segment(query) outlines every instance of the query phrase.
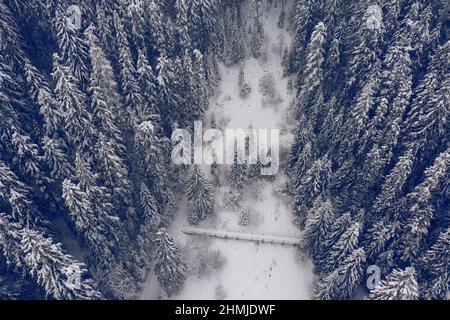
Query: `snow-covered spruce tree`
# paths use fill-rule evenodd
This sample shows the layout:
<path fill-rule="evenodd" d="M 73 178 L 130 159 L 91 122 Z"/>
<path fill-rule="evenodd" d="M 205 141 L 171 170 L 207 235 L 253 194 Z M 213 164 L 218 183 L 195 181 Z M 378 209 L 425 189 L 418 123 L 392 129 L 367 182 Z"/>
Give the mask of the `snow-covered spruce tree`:
<path fill-rule="evenodd" d="M 116 120 L 122 112 L 123 105 L 119 94 L 112 67 L 100 46 L 99 41 L 95 34 L 95 28 L 92 26 L 86 30 L 85 34 L 88 45 L 92 68 L 88 89 L 91 95 L 91 108 L 93 112 L 93 122 L 99 132 L 97 139 L 95 158 L 98 164 L 104 185 L 112 190 L 114 195 L 118 196 L 118 202 L 127 202 L 130 191 L 130 183 L 128 179 L 128 171 L 120 155 L 126 150 L 123 144 L 123 135 L 121 128 L 116 124 Z"/>
<path fill-rule="evenodd" d="M 214 206 L 214 201 L 212 187 L 211 185 L 204 177 L 199 166 L 195 165 L 192 169 L 188 181 L 187 191 L 188 207 L 189 208 L 188 221 L 192 224 L 198 224 L 198 222 L 205 219 L 208 215 L 212 213 Z"/>
<path fill-rule="evenodd" d="M 140 51 L 138 55 L 137 70 L 138 79 L 144 100 L 145 105 L 145 116 L 147 117 L 153 115 L 159 114 L 159 102 L 158 81 L 152 68 L 148 61 L 148 60 L 143 51 Z"/>
<path fill-rule="evenodd" d="M 421 284 L 423 287 L 423 293 L 421 294 L 424 298 L 435 299 L 445 299 L 449 289 L 449 284 L 448 280 L 450 276 L 450 271 L 448 267 L 450 264 L 450 229 L 448 228 L 440 233 L 435 243 L 431 247 L 423 256 L 421 260 L 419 273 L 422 275 L 418 278 L 423 279 Z"/>
<path fill-rule="evenodd" d="M 188 120 L 196 121 L 201 120 L 208 106 L 208 95 L 207 74 L 205 66 L 205 61 L 203 56 L 199 50 L 195 49 L 192 53 L 192 56 L 189 51 L 185 53 L 184 60 L 181 68 L 176 68 L 175 72 L 182 85 L 182 88 L 173 88 L 177 91 L 181 93 L 180 96 L 184 101 L 181 105 L 185 106 L 184 108 L 177 111 L 180 124 L 189 123 Z M 182 63 L 177 60 L 174 62 L 179 65 Z"/>
<path fill-rule="evenodd" d="M 160 98 L 161 106 L 160 106 L 162 122 L 165 127 L 165 132 L 170 133 L 172 124 L 176 123 L 180 123 L 180 114 L 183 114 L 182 98 L 181 93 L 175 90 L 180 87 L 180 80 L 177 76 L 175 66 L 173 61 L 163 55 L 158 58 L 157 70 L 158 72 L 158 77 L 157 77 L 160 90 Z"/>
<path fill-rule="evenodd" d="M 385 252 L 389 244 L 391 243 L 399 229 L 399 223 L 397 222 L 392 223 L 384 220 L 380 220 L 373 224 L 371 228 L 367 230 L 365 235 L 366 241 L 365 249 L 367 254 L 368 259 L 373 260 L 377 260 L 382 253 Z M 380 265 L 380 268 L 389 270 L 390 266 Z"/>
<path fill-rule="evenodd" d="M 86 45 L 81 37 L 67 18 L 62 8 L 58 6 L 55 11 L 54 24 L 57 40 L 60 51 L 60 58 L 63 64 L 68 67 L 70 71 L 83 89 L 87 83 L 88 76 L 87 59 L 88 57 Z"/>
<path fill-rule="evenodd" d="M 130 28 L 130 40 L 132 47 L 138 50 L 148 51 L 148 47 L 151 42 L 149 37 L 148 30 L 148 26 L 146 18 L 146 12 L 145 1 L 139 1 L 128 5 L 126 12 L 125 10 L 126 19 L 129 24 Z"/>
<path fill-rule="evenodd" d="M 336 243 L 332 246 L 327 264 L 331 270 L 335 269 L 345 260 L 347 256 L 351 253 L 358 247 L 359 237 L 362 230 L 362 226 L 360 222 L 355 222 L 344 232 Z"/>
<path fill-rule="evenodd" d="M 108 55 L 113 54 L 116 50 L 116 44 L 114 40 L 114 36 L 110 30 L 114 30 L 114 6 L 113 2 L 101 0 L 96 3 L 95 12 L 96 28 L 98 32 L 98 37 L 101 43 L 102 47 Z"/>
<path fill-rule="evenodd" d="M 147 121 L 140 124 L 136 130 L 135 139 L 135 155 L 139 167 L 139 171 L 141 175 L 140 179 L 147 184 L 158 202 L 160 206 L 160 209 L 167 209 L 171 204 L 173 196 L 169 177 L 172 172 L 170 157 L 164 150 L 164 144 L 156 134 L 155 128 L 151 122 Z"/>
<path fill-rule="evenodd" d="M 287 48 L 283 51 L 283 52 L 281 64 L 283 68 L 283 76 L 288 76 L 289 72 L 289 52 Z M 293 83 L 291 82 L 289 82 L 288 85 L 288 86 Z M 293 90 L 289 90 L 290 93 Z"/>
<path fill-rule="evenodd" d="M 249 225 L 250 221 L 250 212 L 248 208 L 243 208 L 239 213 L 239 225 L 245 227 Z"/>
<path fill-rule="evenodd" d="M 239 90 L 239 96 L 243 99 L 247 98 L 251 92 L 251 88 L 247 82 L 245 80 L 245 75 L 244 68 L 241 66 L 239 70 L 239 76 L 238 80 Z"/>
<path fill-rule="evenodd" d="M 238 15 L 236 6 L 227 6 L 225 10 L 225 14 L 223 19 L 224 37 L 223 59 L 226 65 L 230 66 L 240 62 L 245 58 L 245 52 L 244 37 L 243 33 L 240 19 L 238 19 Z"/>
<path fill-rule="evenodd" d="M 54 55 L 53 60 L 53 71 L 52 75 L 56 84 L 54 91 L 56 100 L 58 104 L 64 113 L 64 126 L 65 138 L 73 145 L 75 145 L 81 148 L 86 148 L 91 144 L 91 140 L 94 130 L 92 122 L 92 116 L 86 108 L 87 107 L 86 98 L 82 91 L 78 87 L 78 83 L 71 73 L 69 68 L 60 64 L 58 55 Z"/>
<path fill-rule="evenodd" d="M 294 28 L 294 39 L 293 39 L 289 55 L 288 74 L 299 71 L 303 65 L 304 57 L 304 52 L 313 29 L 316 22 L 314 12 L 316 9 L 316 0 L 308 0 L 304 1 L 296 1 L 295 7 Z"/>
<path fill-rule="evenodd" d="M 216 161 L 214 161 L 211 166 L 211 174 L 213 178 L 213 186 L 216 187 L 216 188 L 221 186 L 221 172 L 219 166 Z"/>
<path fill-rule="evenodd" d="M 402 5 L 402 0 L 388 0 L 390 1 L 386 1 L 383 5 L 383 11 L 387 13 L 384 19 L 386 20 L 386 25 L 388 28 L 388 32 L 392 34 L 398 25 L 399 23 L 399 19 L 398 19 L 401 13 Z"/>
<path fill-rule="evenodd" d="M 64 252 L 61 244 L 53 240 L 46 229 L 49 224 L 36 206 L 31 188 L 24 184 L 10 169 L 4 162 L 0 160 L 0 205 L 6 213 L 0 213 L 0 252 L 12 269 L 35 282 L 42 288 L 47 297 L 55 299 L 95 299 L 100 297 L 100 293 L 95 288 L 93 283 L 87 277 L 86 266 Z"/>
<path fill-rule="evenodd" d="M 213 0 L 192 0 L 190 4 L 190 23 L 189 28 L 193 34 L 191 36 L 193 44 L 193 47 L 198 49 L 201 53 L 206 53 L 216 39 L 216 30 L 215 26 L 217 22 L 216 21 L 215 11 L 217 2 Z"/>
<path fill-rule="evenodd" d="M 295 159 L 296 160 L 293 166 L 292 171 L 292 178 L 294 188 L 299 188 L 302 182 L 304 176 L 307 171 L 313 163 L 312 145 L 308 141 L 303 147 L 301 151 Z"/>
<path fill-rule="evenodd" d="M 108 139 L 103 133 L 99 133 L 98 135 L 96 147 L 95 159 L 98 166 L 97 170 L 101 175 L 102 184 L 110 190 L 114 199 L 114 203 L 120 206 L 126 205 L 129 201 L 129 197 L 131 192 L 131 183 L 128 177 L 128 170 L 123 159 L 119 156 L 120 152 L 118 149 L 119 145 L 115 144 L 112 140 Z"/>
<path fill-rule="evenodd" d="M 42 179 L 42 163 L 41 153 L 37 144 L 41 132 L 35 135 L 29 133 L 33 126 L 33 119 L 32 114 L 37 111 L 32 103 L 27 99 L 26 84 L 21 76 L 15 69 L 15 60 L 21 57 L 14 57 L 8 58 L 0 53 L 0 81 L 2 85 L 0 87 L 0 102 L 2 106 L 0 109 L 0 148 L 1 158 L 11 163 L 11 167 L 20 174 L 31 180 L 35 183 L 41 185 Z"/>
<path fill-rule="evenodd" d="M 383 172 L 384 166 L 392 160 L 393 152 L 399 141 L 400 131 L 404 113 L 409 105 L 412 94 L 412 74 L 410 53 L 411 39 L 411 31 L 409 27 L 405 27 L 396 34 L 393 42 L 384 59 L 385 70 L 382 77 L 383 88 L 381 88 L 379 105 L 369 126 L 371 128 L 365 132 L 368 134 L 363 137 L 364 143 L 371 145 L 373 142 L 372 152 L 368 155 L 366 166 L 371 168 L 371 174 L 363 176 L 365 182 L 371 181 L 378 182 L 376 176 Z"/>
<path fill-rule="evenodd" d="M 312 145 L 314 136 L 311 125 L 306 121 L 305 117 L 302 118 L 296 125 L 294 133 L 295 134 L 295 138 L 291 148 L 290 156 L 288 165 L 290 170 L 295 164 L 299 155 L 302 151 L 302 150 L 308 143 Z"/>
<path fill-rule="evenodd" d="M 331 233 L 336 219 L 335 210 L 330 199 L 326 199 L 321 196 L 314 201 L 313 207 L 308 212 L 304 229 L 304 236 L 305 242 L 313 258 L 316 258 L 320 256 L 323 250 L 327 239 Z"/>
<path fill-rule="evenodd" d="M 416 271 L 413 267 L 408 267 L 404 270 L 396 269 L 382 281 L 376 288 L 372 290 L 370 294 L 370 298 L 376 300 L 417 300 L 419 297 L 419 289 L 418 284 L 416 278 L 417 278 Z"/>
<path fill-rule="evenodd" d="M 189 16 L 187 1 L 185 0 L 175 0 L 176 22 L 176 43 L 179 43 L 180 49 L 181 52 L 185 52 L 192 47 L 192 42 L 190 36 L 189 23 L 188 14 Z"/>
<path fill-rule="evenodd" d="M 356 248 L 342 263 L 337 269 L 321 279 L 318 279 L 316 283 L 316 298 L 320 300 L 339 300 L 352 298 L 357 287 L 360 283 L 363 277 L 364 271 L 364 267 L 366 259 L 364 251 L 362 248 Z"/>
<path fill-rule="evenodd" d="M 69 214 L 74 224 L 77 231 L 82 234 L 87 244 L 95 255 L 95 259 L 99 261 L 103 260 L 107 261 L 111 259 L 111 252 L 117 249 L 118 242 L 123 236 L 123 232 L 120 228 L 120 222 L 111 203 L 111 197 L 109 191 L 105 188 L 97 185 L 96 178 L 94 174 L 91 170 L 90 160 L 84 155 L 77 153 L 76 160 L 76 168 L 75 177 L 78 183 L 75 183 L 68 179 L 64 180 L 62 187 L 64 201 L 69 210 Z"/>
<path fill-rule="evenodd" d="M 322 244 L 322 250 L 318 254 L 316 258 L 317 263 L 316 267 L 318 271 L 323 273 L 328 272 L 334 271 L 335 267 L 334 265 L 330 265 L 329 260 L 329 253 L 334 245 L 338 242 L 343 234 L 350 228 L 352 220 L 351 214 L 347 212 L 339 216 L 336 213 L 336 218 L 334 223 L 332 227 L 329 232 L 327 232 L 324 242 Z"/>
<path fill-rule="evenodd" d="M 58 108 L 52 89 L 44 76 L 38 69 L 33 66 L 32 62 L 27 59 L 24 66 L 25 78 L 28 85 L 30 98 L 39 108 L 39 113 L 42 117 L 44 122 L 44 135 L 49 138 L 54 136 L 58 131 L 60 129 L 63 122 L 63 112 Z"/>
<path fill-rule="evenodd" d="M 161 228 L 157 234 L 156 240 L 156 247 L 155 266 L 154 270 L 158 279 L 159 283 L 164 291 L 169 297 L 179 292 L 183 287 L 186 276 L 186 270 L 187 268 L 184 259 L 178 249 L 175 245 L 174 240 L 167 232 L 165 228 Z"/>
<path fill-rule="evenodd" d="M 62 179 L 67 177 L 71 174 L 73 170 L 73 166 L 69 161 L 66 154 L 67 146 L 63 139 L 59 138 L 51 138 L 45 137 L 42 142 L 42 147 L 44 151 L 44 157 L 46 162 L 51 169 L 50 174 L 51 179 Z"/>
<path fill-rule="evenodd" d="M 257 16 L 254 20 L 250 41 L 250 51 L 252 55 L 254 58 L 258 58 L 261 56 L 262 52 L 261 52 L 264 39 L 264 30 L 262 24 Z"/>
<path fill-rule="evenodd" d="M 91 70 L 88 90 L 91 96 L 91 107 L 93 111 L 95 126 L 115 142 L 120 145 L 123 139 L 123 135 L 117 124 L 116 120 L 119 116 L 123 108 L 122 99 L 118 91 L 118 86 L 115 78 L 114 71 L 110 62 L 103 50 L 96 34 L 96 29 L 92 24 L 85 32 L 86 42 L 88 46 L 91 63 Z M 118 147 L 123 148 L 123 146 Z"/>
<path fill-rule="evenodd" d="M 301 115 L 305 115 L 315 129 L 316 123 L 323 110 L 324 97 L 323 94 L 323 84 L 324 74 L 323 70 L 324 56 L 324 48 L 326 37 L 326 29 L 323 22 L 319 22 L 314 29 L 306 51 L 307 53 L 304 69 L 300 72 L 297 78 L 297 84 L 299 91 L 295 112 L 295 116 L 300 119 Z"/>
<path fill-rule="evenodd" d="M 123 20 L 116 11 L 114 14 L 114 21 L 117 35 L 118 51 L 117 55 L 120 66 L 120 71 L 121 87 L 122 93 L 125 98 L 125 105 L 133 127 L 136 127 L 144 119 L 143 100 L 137 79 L 135 65 L 131 53 L 128 39 Z"/>
<path fill-rule="evenodd" d="M 41 213 L 38 211 L 33 203 L 33 198 L 32 189 L 26 184 L 12 171 L 10 166 L 4 162 L 0 160 L 0 204 L 13 220 L 21 225 L 27 225 L 31 226 L 38 225 L 43 225 L 44 219 Z"/>
<path fill-rule="evenodd" d="M 286 24 L 286 9 L 287 3 L 286 5 L 286 0 L 282 0 L 281 3 L 281 7 L 280 14 L 278 18 L 277 25 L 277 27 L 281 29 L 285 28 Z"/>
<path fill-rule="evenodd" d="M 333 30 L 337 27 L 336 24 L 341 22 L 343 11 L 345 7 L 344 1 L 340 0 L 331 0 L 323 4 L 323 7 L 325 15 L 324 22 L 328 30 Z"/>
<path fill-rule="evenodd" d="M 348 79 L 346 85 L 345 94 L 349 94 L 351 98 L 354 93 L 359 91 L 366 83 L 371 78 L 373 73 L 372 68 L 379 62 L 381 50 L 381 43 L 384 30 L 383 18 L 380 14 L 379 7 L 375 5 L 364 8 L 365 12 L 363 18 L 358 27 L 355 41 L 356 41 L 355 47 L 351 53 L 351 58 L 348 68 L 347 74 Z"/>
<path fill-rule="evenodd" d="M 151 181 L 159 179 L 159 176 L 164 177 L 164 156 L 161 143 L 155 132 L 155 128 L 151 122 L 147 121 L 140 124 L 135 135 L 135 146 L 139 164 L 141 169 L 146 174 L 148 174 L 148 179 Z"/>
<path fill-rule="evenodd" d="M 21 131 L 16 127 L 12 127 L 10 132 L 11 136 L 8 144 L 14 154 L 13 157 L 12 162 L 20 171 L 22 173 L 34 178 L 37 183 L 39 183 L 41 179 L 41 169 L 40 152 L 38 148 L 38 145 L 32 142 L 30 137 L 25 133 Z"/>
<path fill-rule="evenodd" d="M 237 190 L 241 190 L 243 188 L 248 176 L 248 168 L 247 164 L 239 162 L 238 159 L 239 156 L 237 152 L 235 152 L 234 161 L 233 165 L 231 166 L 231 170 L 229 174 L 229 178 L 230 184 L 233 188 Z"/>
<path fill-rule="evenodd" d="M 369 122 L 370 113 L 376 104 L 376 93 L 379 87 L 381 79 L 381 65 L 378 63 L 374 63 L 370 70 L 370 75 L 356 97 L 347 117 L 346 123 L 344 124 L 345 128 L 339 134 L 342 140 L 342 146 L 339 155 L 340 159 L 353 159 L 353 155 L 355 151 L 361 153 L 363 149 L 358 149 L 358 145 L 361 137 Z"/>
<path fill-rule="evenodd" d="M 192 112 L 194 119 L 199 120 L 202 118 L 207 109 L 209 104 L 208 97 L 207 72 L 205 64 L 205 58 L 199 50 L 193 50 L 193 71 L 194 75 L 193 80 L 193 92 L 195 99 L 194 109 Z"/>
<path fill-rule="evenodd" d="M 27 227 L 21 227 L 20 224 L 12 222 L 4 214 L 0 214 L 0 251 L 5 257 L 7 262 L 34 280 L 44 291 L 47 297 L 55 299 L 97 299 L 101 298 L 101 294 L 97 291 L 92 281 L 86 277 L 87 271 L 86 266 L 82 263 L 78 262 L 72 257 L 64 252 L 60 243 L 54 242 L 51 238 L 45 237 L 42 231 L 33 230 Z"/>
<path fill-rule="evenodd" d="M 416 186 L 412 192 L 406 195 L 408 215 L 402 229 L 400 242 L 397 247 L 401 253 L 401 259 L 405 261 L 415 261 L 423 248 L 433 222 L 439 225 L 445 225 L 445 221 L 449 219 L 445 214 L 438 211 L 436 197 L 444 193 L 445 187 L 448 183 L 447 178 L 450 172 L 450 146 L 436 158 L 432 166 L 425 170 L 425 177 L 424 181 Z"/>
<path fill-rule="evenodd" d="M 164 16 L 164 3 L 160 1 L 156 0 L 145 0 L 145 5 L 147 16 L 146 18 L 148 26 L 150 30 L 151 39 L 151 43 L 155 43 L 154 47 L 156 51 L 160 53 L 160 55 L 168 55 L 172 53 L 172 41 L 173 43 L 171 24 L 167 21 L 167 17 Z"/>
<path fill-rule="evenodd" d="M 152 230 L 156 230 L 160 227 L 165 224 L 164 218 L 161 214 L 158 204 L 155 198 L 151 192 L 146 185 L 142 182 L 140 192 L 140 203 L 143 210 L 145 225 L 152 229 Z"/>
<path fill-rule="evenodd" d="M 301 178 L 296 189 L 296 193 L 294 197 L 294 203 L 296 212 L 300 220 L 300 225 L 302 225 L 305 218 L 305 211 L 309 209 L 317 197 L 325 194 L 329 186 L 332 172 L 331 171 L 331 162 L 326 155 L 322 158 L 316 160 Z"/>

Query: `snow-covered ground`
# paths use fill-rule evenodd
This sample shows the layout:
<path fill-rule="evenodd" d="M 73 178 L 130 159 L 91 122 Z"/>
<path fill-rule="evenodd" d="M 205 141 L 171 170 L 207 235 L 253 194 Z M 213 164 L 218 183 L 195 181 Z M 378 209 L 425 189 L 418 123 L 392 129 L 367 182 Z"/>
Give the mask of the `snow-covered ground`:
<path fill-rule="evenodd" d="M 190 269 L 189 276 L 181 293 L 172 299 L 310 299 L 312 290 L 312 264 L 297 247 L 263 244 L 243 241 L 208 238 L 183 234 L 180 229 L 187 224 L 187 207 L 185 199 L 180 205 L 179 213 L 169 231 L 175 238 L 178 246 L 185 256 Z M 238 82 L 239 66 L 228 68 L 221 66 L 222 82 L 208 110 L 207 119 L 211 119 L 213 114 L 218 123 L 224 124 L 226 128 L 247 128 L 251 125 L 254 129 L 280 129 L 282 133 L 281 148 L 288 149 L 291 135 L 288 122 L 289 117 L 288 108 L 293 98 L 287 91 L 288 78 L 282 78 L 281 56 L 284 49 L 291 41 L 290 34 L 276 26 L 280 8 L 271 8 L 271 12 L 266 12 L 266 3 L 262 10 L 262 21 L 266 37 L 262 59 L 247 58 L 244 64 L 245 80 L 253 90 L 246 99 L 240 99 Z M 217 190 L 215 214 L 200 224 L 201 227 L 232 231 L 299 237 L 299 231 L 293 223 L 293 214 L 288 204 L 291 200 L 282 192 L 287 180 L 282 168 L 274 180 L 265 179 L 260 185 L 252 185 L 247 188 L 240 203 L 241 208 L 248 208 L 250 212 L 250 225 L 245 227 L 239 225 L 239 214 L 237 210 L 226 205 L 229 188 L 224 180 L 224 186 Z M 275 105 L 267 103 L 266 97 L 259 91 L 259 81 L 268 74 L 273 76 L 275 87 L 281 98 L 281 102 Z M 161 299 L 161 291 L 154 276 L 151 271 L 143 288 L 141 299 Z M 224 177 L 229 170 L 229 166 L 221 166 Z M 209 168 L 205 167 L 205 173 L 209 174 Z"/>

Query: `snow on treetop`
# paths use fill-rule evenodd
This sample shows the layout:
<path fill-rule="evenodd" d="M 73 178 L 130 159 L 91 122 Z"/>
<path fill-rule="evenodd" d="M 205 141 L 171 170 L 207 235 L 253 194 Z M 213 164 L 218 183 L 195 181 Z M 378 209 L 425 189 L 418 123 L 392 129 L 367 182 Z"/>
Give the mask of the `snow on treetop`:
<path fill-rule="evenodd" d="M 366 25 L 368 29 L 373 30 L 381 30 L 383 26 L 383 15 L 382 10 L 379 5 L 375 4 L 368 6 L 365 16 L 366 18 Z"/>
<path fill-rule="evenodd" d="M 153 124 L 149 121 L 145 121 L 140 124 L 138 130 L 142 132 L 147 132 L 152 133 L 154 132 L 154 128 Z"/>

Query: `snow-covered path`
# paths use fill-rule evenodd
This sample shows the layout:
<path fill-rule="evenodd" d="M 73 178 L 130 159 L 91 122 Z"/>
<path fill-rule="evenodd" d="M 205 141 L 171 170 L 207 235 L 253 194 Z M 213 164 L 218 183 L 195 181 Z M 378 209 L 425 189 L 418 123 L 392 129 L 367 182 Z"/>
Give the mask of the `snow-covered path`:
<path fill-rule="evenodd" d="M 312 264 L 297 247 L 272 246 L 234 240 L 224 240 L 183 234 L 182 229 L 187 223 L 187 206 L 184 200 L 180 205 L 179 214 L 169 231 L 175 238 L 178 246 L 186 257 L 190 268 L 189 276 L 181 293 L 172 299 L 310 299 L 312 290 Z M 261 21 L 266 35 L 262 58 L 256 59 L 249 57 L 244 63 L 245 80 L 250 86 L 253 92 L 245 99 L 240 98 L 238 84 L 239 66 L 228 68 L 221 66 L 222 76 L 222 83 L 208 110 L 207 119 L 215 118 L 218 124 L 224 128 L 240 128 L 247 129 L 250 125 L 255 129 L 281 129 L 281 152 L 286 151 L 290 145 L 289 106 L 293 98 L 287 91 L 288 79 L 282 76 L 281 58 L 283 50 L 289 45 L 291 38 L 287 31 L 276 26 L 280 8 L 271 8 L 268 13 L 264 4 Z M 292 200 L 282 192 L 285 187 L 287 179 L 281 167 L 279 174 L 273 180 L 265 179 L 258 185 L 247 188 L 240 203 L 241 207 L 249 210 L 251 223 L 245 227 L 239 225 L 239 213 L 234 209 L 226 205 L 229 188 L 226 184 L 217 190 L 215 215 L 200 224 L 201 228 L 211 228 L 236 232 L 281 235 L 299 238 L 300 234 L 293 222 L 292 212 L 289 204 Z M 271 104 L 258 88 L 262 77 L 272 77 L 275 88 L 281 99 L 281 103 Z M 156 278 L 150 273 L 142 292 L 141 299 L 159 299 L 161 295 Z M 221 166 L 224 178 L 229 170 L 229 166 Z M 209 174 L 209 168 L 205 167 L 205 173 Z"/>

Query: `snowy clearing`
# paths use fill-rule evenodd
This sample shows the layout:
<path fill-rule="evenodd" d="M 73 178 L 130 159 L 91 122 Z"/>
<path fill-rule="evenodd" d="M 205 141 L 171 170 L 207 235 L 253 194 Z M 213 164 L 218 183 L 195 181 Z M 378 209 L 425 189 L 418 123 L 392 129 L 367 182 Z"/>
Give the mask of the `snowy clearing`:
<path fill-rule="evenodd" d="M 258 244 L 254 242 L 232 241 L 183 234 L 183 226 L 187 225 L 187 204 L 184 200 L 180 205 L 179 214 L 169 231 L 175 238 L 178 246 L 186 257 L 189 269 L 189 276 L 181 293 L 171 299 L 310 299 L 312 291 L 312 264 L 299 247 Z M 270 14 L 263 12 L 261 19 L 266 37 L 261 58 L 257 59 L 248 56 L 243 65 L 246 81 L 252 89 L 248 97 L 242 99 L 239 95 L 238 79 L 239 75 L 239 66 L 227 67 L 221 64 L 222 82 L 210 104 L 207 119 L 215 118 L 218 124 L 226 128 L 280 129 L 281 153 L 290 147 L 291 135 L 289 121 L 289 106 L 294 97 L 288 93 L 288 78 L 282 78 L 281 56 L 284 48 L 289 45 L 291 38 L 287 31 L 277 27 L 277 19 L 280 11 L 280 7 L 271 9 Z M 301 233 L 293 223 L 292 211 L 283 192 L 287 179 L 281 167 L 279 174 L 273 179 L 264 179 L 258 184 L 247 187 L 243 193 L 239 209 L 231 208 L 226 204 L 230 189 L 225 181 L 230 166 L 221 166 L 223 186 L 217 189 L 215 214 L 201 223 L 198 227 L 247 233 L 281 235 L 298 239 Z M 154 274 L 150 272 L 141 296 L 142 299 L 163 299 Z M 239 210 L 245 208 L 250 212 L 249 226 L 239 226 Z M 274 86 L 270 96 L 277 99 L 269 99 L 267 93 L 260 88 L 265 81 Z M 211 168 L 204 166 L 204 173 L 209 176 Z"/>

